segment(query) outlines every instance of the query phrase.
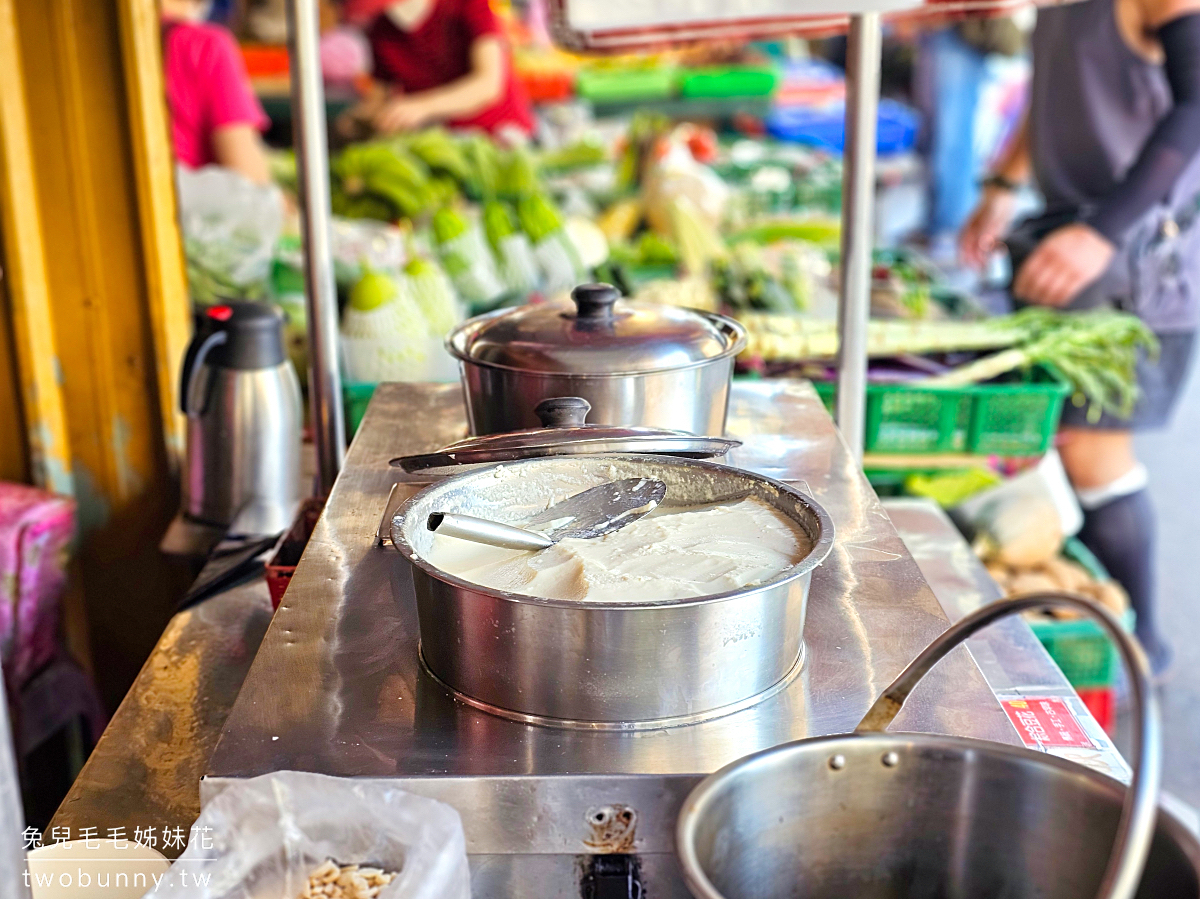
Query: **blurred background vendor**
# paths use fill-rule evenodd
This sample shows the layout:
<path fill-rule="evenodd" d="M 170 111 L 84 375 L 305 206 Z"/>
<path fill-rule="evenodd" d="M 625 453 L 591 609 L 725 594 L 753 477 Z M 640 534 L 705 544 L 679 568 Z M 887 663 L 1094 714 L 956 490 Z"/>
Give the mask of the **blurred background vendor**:
<path fill-rule="evenodd" d="M 495 136 L 516 139 L 529 136 L 535 125 L 528 99 L 513 73 L 511 53 L 499 21 L 485 0 L 350 0 L 345 7 L 348 20 L 364 23 L 374 59 L 374 75 L 379 84 L 374 93 L 338 124 L 342 135 L 349 136 L 366 128 L 378 134 L 389 134 L 443 122 L 453 127 L 484 129 Z"/>
<path fill-rule="evenodd" d="M 192 169 L 214 164 L 236 171 L 254 183 L 263 184 L 270 182 L 270 171 L 260 132 L 270 124 L 250 85 L 241 54 L 232 34 L 221 26 L 205 22 L 209 4 L 200 0 L 161 0 L 164 68 L 167 101 L 171 117 L 172 141 L 177 163 Z"/>

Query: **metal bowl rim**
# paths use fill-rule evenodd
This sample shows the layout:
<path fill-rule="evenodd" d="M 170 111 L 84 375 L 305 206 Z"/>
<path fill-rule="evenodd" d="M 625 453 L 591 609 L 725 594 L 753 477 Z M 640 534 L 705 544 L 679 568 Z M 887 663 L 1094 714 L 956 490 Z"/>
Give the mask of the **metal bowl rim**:
<path fill-rule="evenodd" d="M 446 478 L 425 487 L 406 500 L 393 515 L 391 529 L 392 545 L 411 563 L 436 580 L 493 598 L 521 604 L 570 609 L 609 610 L 636 610 L 682 608 L 745 598 L 789 583 L 816 569 L 829 556 L 835 537 L 835 529 L 831 518 L 821 505 L 790 485 L 747 470 L 703 460 L 640 454 L 597 454 L 585 458 L 671 464 L 720 471 L 731 471 L 760 481 L 799 501 L 816 517 L 820 530 L 820 535 L 807 555 L 796 565 L 769 581 L 722 593 L 699 597 L 623 603 L 538 597 L 498 590 L 467 581 L 437 568 L 421 557 L 417 556 L 403 533 L 402 523 L 422 496 L 433 489 L 445 489 L 456 481 L 483 474 L 501 467 L 543 463 L 554 456 L 498 463 Z"/>
<path fill-rule="evenodd" d="M 1127 790 L 1127 785 L 1112 777 L 1076 762 L 1024 747 L 973 738 L 919 733 L 889 732 L 862 734 L 837 734 L 806 738 L 773 746 L 732 761 L 696 784 L 684 800 L 677 817 L 675 832 L 676 849 L 685 883 L 698 899 L 727 899 L 710 881 L 696 855 L 693 836 L 705 807 L 728 779 L 775 756 L 786 755 L 824 743 L 829 754 L 836 754 L 838 745 L 851 741 L 879 743 L 878 752 L 899 751 L 910 748 L 934 747 L 953 750 L 981 752 L 1044 764 L 1114 792 Z M 1200 834 L 1195 833 L 1169 809 L 1159 803 L 1156 829 L 1165 828 L 1200 876 Z"/>
<path fill-rule="evenodd" d="M 456 344 L 468 334 L 475 331 L 495 318 L 511 312 L 513 308 L 503 308 L 471 318 L 458 325 L 445 337 L 444 346 L 448 352 L 462 363 L 503 371 L 542 377 L 563 377 L 602 380 L 691 370 L 734 357 L 744 349 L 748 342 L 748 332 L 745 326 L 733 318 L 716 313 L 694 310 L 690 310 L 707 319 L 726 333 L 730 343 L 723 352 L 708 358 L 693 361 L 688 364 L 627 371 L 589 372 L 558 371 L 517 367 L 474 358 L 467 354 L 465 350 Z"/>

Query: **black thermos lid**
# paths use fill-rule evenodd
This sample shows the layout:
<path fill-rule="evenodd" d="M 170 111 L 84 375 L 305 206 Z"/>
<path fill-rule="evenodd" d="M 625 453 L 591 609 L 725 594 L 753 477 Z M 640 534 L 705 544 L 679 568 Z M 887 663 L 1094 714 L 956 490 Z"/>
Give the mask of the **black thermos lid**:
<path fill-rule="evenodd" d="M 212 348 L 206 359 L 207 364 L 220 367 L 245 370 L 275 367 L 286 359 L 283 330 L 284 320 L 280 311 L 271 304 L 253 301 L 231 301 L 210 307 L 197 314 L 197 335 L 225 331 L 228 336 L 225 342 Z"/>

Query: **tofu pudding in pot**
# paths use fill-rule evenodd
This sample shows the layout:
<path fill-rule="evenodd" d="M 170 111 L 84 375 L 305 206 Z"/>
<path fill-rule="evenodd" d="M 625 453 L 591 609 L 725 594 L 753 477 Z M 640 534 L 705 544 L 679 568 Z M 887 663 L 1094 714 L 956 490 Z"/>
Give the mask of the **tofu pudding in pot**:
<path fill-rule="evenodd" d="M 601 538 L 564 540 L 541 551 L 505 550 L 436 533 L 426 559 L 441 570 L 473 583 L 501 591 L 550 599 L 599 601 L 613 603 L 670 600 L 719 594 L 768 581 L 797 564 L 812 551 L 812 540 L 786 515 L 753 495 L 735 502 L 682 507 L 660 507 L 647 516 Z"/>

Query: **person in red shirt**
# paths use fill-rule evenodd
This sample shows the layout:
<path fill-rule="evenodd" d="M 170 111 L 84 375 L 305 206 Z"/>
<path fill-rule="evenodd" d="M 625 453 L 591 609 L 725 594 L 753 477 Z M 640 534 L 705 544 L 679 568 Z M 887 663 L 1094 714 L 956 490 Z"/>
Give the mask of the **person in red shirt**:
<path fill-rule="evenodd" d="M 260 134 L 270 123 L 251 87 L 236 41 L 226 29 L 203 21 L 207 4 L 198 0 L 162 0 L 162 31 L 165 86 L 171 121 L 171 136 L 177 162 L 191 169 L 216 164 L 236 171 L 257 184 L 267 184 L 270 179 L 269 165 Z"/>
<path fill-rule="evenodd" d="M 535 125 L 529 103 L 513 72 L 511 56 L 500 24 L 486 0 L 403 0 L 388 3 L 377 0 L 359 0 L 348 3 L 347 18 L 370 21 L 365 30 L 373 53 L 376 79 L 388 85 L 353 111 L 352 118 L 369 123 L 377 133 L 387 134 L 443 122 L 455 127 L 479 128 L 498 135 L 513 130 L 529 135 Z"/>

